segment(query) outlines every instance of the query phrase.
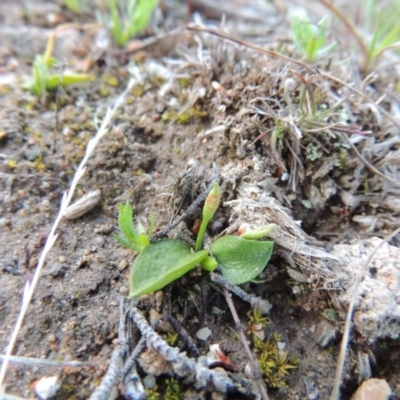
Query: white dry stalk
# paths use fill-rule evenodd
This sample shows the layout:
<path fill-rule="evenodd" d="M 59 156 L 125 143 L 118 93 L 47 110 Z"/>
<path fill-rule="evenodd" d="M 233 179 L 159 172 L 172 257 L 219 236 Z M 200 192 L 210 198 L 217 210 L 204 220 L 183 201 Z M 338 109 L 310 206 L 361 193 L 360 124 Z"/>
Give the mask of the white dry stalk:
<path fill-rule="evenodd" d="M 72 199 L 77 184 L 82 177 L 86 169 L 85 165 L 102 137 L 108 132 L 110 123 L 116 112 L 123 102 L 126 96 L 133 86 L 136 80 L 132 78 L 123 92 L 116 100 L 113 106 L 109 107 L 95 136 L 88 142 L 84 157 L 79 165 L 73 178 L 69 189 L 64 193 L 58 214 L 56 218 L 49 234 L 37 266 L 31 283 L 27 282 L 25 286 L 22 301 L 22 306 L 4 357 L 0 372 L 0 399 L 3 399 L 3 389 L 2 387 L 11 354 L 14 348 L 18 334 L 20 330 L 28 308 L 32 298 L 42 270 L 47 255 L 57 239 L 58 235 L 55 232 L 66 210 Z"/>
<path fill-rule="evenodd" d="M 385 237 L 375 248 L 370 254 L 364 265 L 360 270 L 354 285 L 347 313 L 344 331 L 342 339 L 340 352 L 337 364 L 334 383 L 332 392 L 330 400 L 338 400 L 339 398 L 340 387 L 344 365 L 347 351 L 347 347 L 349 339 L 352 322 L 352 318 L 355 305 L 355 301 L 357 297 L 360 284 L 368 269 L 369 264 L 378 251 L 384 244 L 389 242 L 392 238 L 400 232 L 400 227 Z"/>

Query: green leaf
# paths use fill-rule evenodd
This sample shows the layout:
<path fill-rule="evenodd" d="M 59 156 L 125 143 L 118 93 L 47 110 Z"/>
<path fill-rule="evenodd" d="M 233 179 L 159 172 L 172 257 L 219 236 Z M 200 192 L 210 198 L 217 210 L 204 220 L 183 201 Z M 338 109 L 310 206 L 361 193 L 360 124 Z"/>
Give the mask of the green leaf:
<path fill-rule="evenodd" d="M 195 253 L 191 253 L 190 248 L 184 243 L 178 240 L 166 239 L 149 245 L 138 255 L 133 264 L 130 279 L 130 292 L 129 299 L 161 289 L 170 283 L 182 276 L 204 260 L 208 255 L 208 251 L 204 250 Z"/>
<path fill-rule="evenodd" d="M 152 14 L 154 10 L 158 4 L 158 0 L 139 0 L 136 6 L 134 17 L 132 22 L 132 26 L 130 30 L 130 35 L 136 35 L 145 29 L 149 22 Z"/>
<path fill-rule="evenodd" d="M 124 235 L 130 242 L 134 243 L 138 243 L 138 234 L 135 229 L 133 223 L 133 214 L 131 206 L 128 200 L 125 205 L 119 205 L 119 210 L 118 223 L 121 230 Z"/>
<path fill-rule="evenodd" d="M 55 74 L 49 76 L 46 82 L 46 89 L 52 89 L 56 88 L 61 84 L 64 86 L 77 84 L 92 81 L 95 79 L 92 75 L 68 72 L 64 74 L 60 77 L 60 75 Z"/>
<path fill-rule="evenodd" d="M 238 285 L 254 279 L 261 273 L 269 261 L 273 247 L 273 241 L 257 241 L 244 239 L 240 237 L 227 235 L 216 240 L 211 246 L 211 250 L 212 254 L 216 259 L 220 266 L 223 276 L 232 283 Z"/>

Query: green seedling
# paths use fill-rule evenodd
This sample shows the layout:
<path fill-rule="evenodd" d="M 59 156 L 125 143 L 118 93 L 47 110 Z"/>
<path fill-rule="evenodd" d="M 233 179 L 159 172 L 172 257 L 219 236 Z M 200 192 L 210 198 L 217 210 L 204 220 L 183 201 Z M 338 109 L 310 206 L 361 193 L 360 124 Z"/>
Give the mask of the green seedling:
<path fill-rule="evenodd" d="M 234 284 L 240 284 L 250 281 L 260 274 L 267 264 L 272 252 L 273 242 L 259 240 L 270 233 L 274 226 L 269 226 L 246 233 L 241 237 L 228 235 L 217 239 L 210 247 L 211 255 L 208 249 L 201 249 L 205 232 L 208 224 L 218 208 L 220 200 L 220 190 L 219 185 L 215 183 L 206 200 L 203 209 L 203 220 L 196 243 L 195 251 L 191 250 L 187 244 L 177 239 L 164 239 L 154 243 L 149 242 L 155 225 L 155 220 L 153 216 L 148 233 L 140 222 L 135 229 L 132 219 L 133 215 L 129 202 L 120 206 L 118 221 L 122 235 L 114 237 L 123 246 L 139 253 L 133 264 L 130 277 L 130 291 L 129 298 L 133 299 L 141 295 L 159 290 L 187 273 L 198 265 L 209 272 L 215 270 L 219 264 L 223 276 Z"/>
<path fill-rule="evenodd" d="M 152 13 L 158 4 L 158 0 L 128 0 L 125 2 L 120 2 L 117 0 L 107 0 L 107 4 L 109 15 L 102 14 L 98 16 L 104 26 L 110 29 L 114 39 L 119 46 L 124 47 L 130 39 L 143 31 L 149 23 Z"/>
<path fill-rule="evenodd" d="M 387 50 L 400 48 L 400 25 L 397 11 L 400 6 L 400 0 L 391 0 L 384 2 L 373 0 L 368 0 L 363 4 L 365 29 L 370 32 L 374 32 L 370 41 L 365 39 L 364 35 L 360 33 L 354 24 L 341 9 L 328 0 L 318 0 L 323 4 L 337 17 L 341 20 L 356 40 L 360 49 L 363 54 L 363 61 L 362 68 L 364 72 L 369 72 L 374 66 L 381 55 Z"/>
<path fill-rule="evenodd" d="M 85 1 L 83 0 L 65 0 L 65 4 L 68 9 L 74 13 L 79 13 L 82 9 L 84 5 Z"/>
<path fill-rule="evenodd" d="M 400 48 L 400 24 L 397 13 L 393 13 L 393 10 L 399 9 L 400 5 L 400 1 L 396 0 L 393 0 L 390 5 L 385 8 L 375 0 L 369 0 L 367 3 L 367 21 L 368 29 L 374 33 L 370 42 L 367 46 L 367 58 L 365 68 L 367 71 L 384 52 L 390 49 L 396 49 Z"/>
<path fill-rule="evenodd" d="M 320 20 L 317 25 L 313 24 L 307 19 L 295 17 L 292 21 L 292 34 L 293 40 L 296 46 L 306 57 L 307 61 L 312 62 L 316 60 L 317 58 L 322 57 L 330 53 L 336 45 L 336 42 L 324 47 L 327 37 L 328 18 L 326 16 Z"/>
<path fill-rule="evenodd" d="M 51 56 L 54 48 L 55 36 L 51 35 L 47 44 L 46 50 L 43 55 L 36 55 L 32 67 L 32 77 L 27 80 L 22 86 L 25 89 L 30 90 L 32 94 L 40 96 L 47 90 L 51 90 L 56 88 L 60 85 L 66 86 L 67 85 L 77 84 L 93 80 L 92 76 L 88 74 L 81 74 L 69 72 L 65 72 L 60 77 L 60 74 L 51 74 L 50 69 L 57 64 L 57 60 Z"/>

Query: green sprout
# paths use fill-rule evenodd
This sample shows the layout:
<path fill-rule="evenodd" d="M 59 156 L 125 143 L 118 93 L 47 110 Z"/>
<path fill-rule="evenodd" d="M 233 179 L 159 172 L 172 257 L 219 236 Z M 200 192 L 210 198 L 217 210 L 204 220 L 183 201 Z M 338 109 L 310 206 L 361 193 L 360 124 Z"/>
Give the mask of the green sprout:
<path fill-rule="evenodd" d="M 368 0 L 363 4 L 365 12 L 364 18 L 365 20 L 365 29 L 370 32 L 375 32 L 372 36 L 371 40 L 365 40 L 365 36 L 360 33 L 352 21 L 343 13 L 341 8 L 337 7 L 328 0 L 320 0 L 335 16 L 341 20 L 356 40 L 359 47 L 363 55 L 362 71 L 367 72 L 374 66 L 381 55 L 389 49 L 400 49 L 400 25 L 397 11 L 400 6 L 400 0 L 390 0 L 386 2 L 382 2 L 375 0 Z"/>
<path fill-rule="evenodd" d="M 335 42 L 327 46 L 323 47 L 326 41 L 327 35 L 328 19 L 326 16 L 320 20 L 317 25 L 311 23 L 308 19 L 295 17 L 292 21 L 292 34 L 293 40 L 296 46 L 306 57 L 309 62 L 313 62 L 318 58 L 327 55 L 333 50 L 336 45 Z"/>
<path fill-rule="evenodd" d="M 83 0 L 65 0 L 65 4 L 68 9 L 74 13 L 79 13 L 82 9 L 84 5 L 85 1 Z"/>
<path fill-rule="evenodd" d="M 400 1 L 396 0 L 392 0 L 389 5 L 384 6 L 375 0 L 368 0 L 366 9 L 367 27 L 370 31 L 374 32 L 372 38 L 367 47 L 367 58 L 365 68 L 368 71 L 373 63 L 386 51 L 390 49 L 396 49 L 400 48 L 400 24 L 397 13 L 392 10 L 399 10 L 400 5 Z"/>
<path fill-rule="evenodd" d="M 103 25 L 109 28 L 116 42 L 120 47 L 124 47 L 130 39 L 143 31 L 148 24 L 154 10 L 158 4 L 158 0 L 128 0 L 125 2 L 120 2 L 117 0 L 107 0 L 107 5 L 110 15 L 99 15 L 99 19 L 102 21 Z"/>
<path fill-rule="evenodd" d="M 88 74 L 80 74 L 71 72 L 67 72 L 61 75 L 57 74 L 50 74 L 50 68 L 57 64 L 57 60 L 52 57 L 55 41 L 55 36 L 51 35 L 48 41 L 44 55 L 36 55 L 32 67 L 32 77 L 23 83 L 22 87 L 31 91 L 32 94 L 40 96 L 47 90 L 51 90 L 56 88 L 60 85 L 69 85 L 76 84 L 93 80 L 92 76 Z"/>
<path fill-rule="evenodd" d="M 137 224 L 137 228 L 134 227 L 132 209 L 129 202 L 120 206 L 118 221 L 122 235 L 115 235 L 116 240 L 123 246 L 139 253 L 132 266 L 130 278 L 130 291 L 129 298 L 134 298 L 163 288 L 199 265 L 207 271 L 213 271 L 219 266 L 224 277 L 234 284 L 240 284 L 251 281 L 261 273 L 267 264 L 272 252 L 273 242 L 260 240 L 268 235 L 274 227 L 273 225 L 247 232 L 240 237 L 228 235 L 219 238 L 211 244 L 210 249 L 201 249 L 205 231 L 209 222 L 217 210 L 220 200 L 220 190 L 219 185 L 215 183 L 206 200 L 203 209 L 203 222 L 196 243 L 194 251 L 183 241 L 176 239 L 165 239 L 152 243 L 150 239 L 155 225 L 155 218 L 152 217 L 148 233 L 142 224 Z"/>

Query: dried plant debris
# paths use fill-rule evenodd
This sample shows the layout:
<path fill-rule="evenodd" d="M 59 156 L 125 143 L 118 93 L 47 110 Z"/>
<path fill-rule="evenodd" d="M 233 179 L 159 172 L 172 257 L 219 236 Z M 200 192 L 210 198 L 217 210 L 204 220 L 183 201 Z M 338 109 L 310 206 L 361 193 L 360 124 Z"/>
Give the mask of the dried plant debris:
<path fill-rule="evenodd" d="M 289 210 L 282 206 L 270 192 L 273 180 L 267 179 L 256 172 L 252 173 L 250 182 L 246 182 L 246 179 L 242 179 L 241 183 L 235 184 L 236 188 L 236 199 L 223 203 L 230 207 L 230 216 L 231 229 L 237 229 L 244 223 L 254 227 L 265 226 L 274 222 L 277 226 L 269 235 L 274 241 L 278 245 L 286 251 L 286 258 L 290 260 L 290 264 L 294 266 L 299 267 L 319 276 L 324 276 L 331 279 L 336 278 L 335 274 L 323 260 L 332 260 L 339 261 L 339 258 L 316 246 L 315 239 L 308 236 L 290 214 Z M 239 164 L 236 169 L 230 164 L 222 173 L 223 179 L 229 182 L 235 182 L 237 177 L 244 173 L 238 174 Z"/>
<path fill-rule="evenodd" d="M 280 60 L 268 59 L 249 50 L 207 35 L 201 35 L 198 40 L 198 48 L 192 52 L 185 52 L 180 62 L 175 63 L 176 73 L 173 77 L 184 76 L 187 83 L 184 92 L 187 99 L 196 99 L 180 104 L 200 109 L 212 118 L 212 124 L 199 134 L 206 138 L 212 136 L 215 145 L 219 147 L 220 155 L 246 160 L 258 154 L 263 155 L 265 172 L 277 178 L 277 184 L 284 189 L 288 205 L 299 203 L 318 211 L 324 210 L 335 195 L 339 194 L 344 207 L 353 212 L 361 207 L 370 207 L 370 192 L 380 199 L 378 207 L 386 207 L 396 211 L 396 203 L 385 198 L 399 191 L 394 183 L 399 181 L 400 168 L 397 155 L 399 145 L 395 126 L 380 114 L 379 110 L 364 99 L 351 94 L 348 89 L 328 80 L 317 72 L 295 70 Z M 377 85 L 377 81 L 368 77 L 360 82 L 360 90 L 365 90 L 373 101 L 384 103 L 389 109 L 393 108 L 393 101 L 383 100 L 371 85 Z M 336 66 L 332 73 L 346 79 L 347 73 L 345 68 Z"/>

